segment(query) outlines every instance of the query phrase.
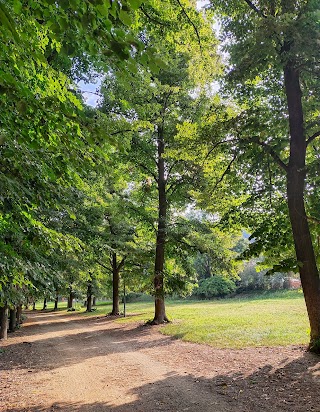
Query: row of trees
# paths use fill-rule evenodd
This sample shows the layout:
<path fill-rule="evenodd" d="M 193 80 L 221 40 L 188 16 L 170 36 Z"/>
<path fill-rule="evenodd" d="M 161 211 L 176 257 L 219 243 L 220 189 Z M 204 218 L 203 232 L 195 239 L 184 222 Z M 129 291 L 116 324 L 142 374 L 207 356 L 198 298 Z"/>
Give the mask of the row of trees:
<path fill-rule="evenodd" d="M 1 169 L 0 312 L 3 320 L 6 309 L 47 290 L 49 294 L 59 294 L 68 289 L 72 301 L 73 284 L 80 282 L 87 286 L 89 298 L 94 287 L 106 285 L 106 273 L 113 278 L 113 314 L 119 313 L 119 276 L 121 271 L 135 290 L 148 290 L 152 278 L 155 301 L 154 324 L 167 321 L 164 299 L 165 291 L 186 289 L 195 274 L 193 260 L 198 253 L 207 253 L 219 262 L 221 271 L 233 276 L 236 234 L 244 227 L 251 233 L 250 246 L 242 252 L 243 259 L 263 254 L 276 271 L 300 271 L 311 327 L 310 349 L 318 351 L 320 335 L 320 297 L 318 268 L 318 197 L 317 190 L 319 151 L 318 71 L 319 7 L 316 1 L 211 1 L 206 10 L 197 10 L 195 0 L 72 1 L 64 2 L 13 0 L 0 5 L 0 32 L 3 39 L 0 98 L 2 103 L 0 146 L 2 162 Z M 97 108 L 86 107 L 76 85 L 81 80 L 90 81 L 94 76 L 102 80 Z M 220 25 L 219 43 L 212 28 L 214 16 Z"/>

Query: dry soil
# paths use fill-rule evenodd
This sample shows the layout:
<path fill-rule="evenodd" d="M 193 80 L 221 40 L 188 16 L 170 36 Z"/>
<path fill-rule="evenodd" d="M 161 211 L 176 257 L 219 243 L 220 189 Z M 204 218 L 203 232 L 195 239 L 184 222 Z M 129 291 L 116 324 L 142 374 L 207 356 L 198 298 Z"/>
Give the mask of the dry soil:
<path fill-rule="evenodd" d="M 304 347 L 251 348 L 240 350 L 219 349 L 208 346 L 183 342 L 161 334 L 160 327 L 146 326 L 140 323 L 119 324 L 109 317 L 84 318 L 76 314 L 46 312 L 26 312 L 27 319 L 20 330 L 10 335 L 7 341 L 1 342 L 0 357 L 0 411 L 13 412 L 57 411 L 76 412 L 88 412 L 110 411 L 119 412 L 140 411 L 240 412 L 287 411 L 293 412 L 320 411 L 320 358 L 306 352 Z"/>

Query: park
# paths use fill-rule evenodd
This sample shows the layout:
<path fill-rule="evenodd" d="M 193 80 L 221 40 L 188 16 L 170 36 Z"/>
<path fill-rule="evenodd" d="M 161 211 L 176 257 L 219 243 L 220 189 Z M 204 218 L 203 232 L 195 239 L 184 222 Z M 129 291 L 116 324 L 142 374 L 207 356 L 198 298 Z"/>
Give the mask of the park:
<path fill-rule="evenodd" d="M 320 204 L 318 175 L 320 170 L 320 86 L 319 79 L 320 9 L 319 0 L 0 0 L 0 158 L 0 409 L 7 412 L 66 411 L 250 411 L 318 411 L 318 357 L 320 353 Z"/>

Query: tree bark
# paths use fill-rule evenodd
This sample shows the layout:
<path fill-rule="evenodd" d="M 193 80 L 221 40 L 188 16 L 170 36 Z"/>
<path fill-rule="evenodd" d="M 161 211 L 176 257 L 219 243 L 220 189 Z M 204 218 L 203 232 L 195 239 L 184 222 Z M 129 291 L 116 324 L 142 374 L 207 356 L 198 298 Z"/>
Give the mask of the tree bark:
<path fill-rule="evenodd" d="M 0 307 L 0 339 L 6 340 L 7 338 L 8 323 L 7 316 L 7 305 L 5 302 L 4 306 Z"/>
<path fill-rule="evenodd" d="M 119 298 L 120 276 L 120 270 L 124 263 L 124 259 L 123 258 L 119 264 L 117 260 L 117 255 L 114 251 L 112 254 L 112 269 L 113 283 L 112 281 L 113 289 L 113 296 L 112 303 L 113 305 L 111 315 L 118 316 L 120 315 L 119 302 Z"/>
<path fill-rule="evenodd" d="M 15 307 L 11 308 L 10 307 L 9 316 L 9 330 L 10 332 L 14 332 L 15 331 L 17 326 L 16 309 Z"/>
<path fill-rule="evenodd" d="M 294 242 L 296 255 L 299 265 L 299 271 L 311 329 L 309 349 L 314 352 L 320 353 L 320 288 L 319 275 L 307 217 L 305 209 L 304 196 L 306 169 L 306 138 L 304 128 L 304 121 L 302 101 L 302 95 L 300 87 L 299 71 L 295 67 L 293 63 L 289 61 L 284 68 L 285 88 L 287 99 L 289 116 L 290 136 L 290 154 L 287 175 L 287 189 L 288 207 Z"/>
<path fill-rule="evenodd" d="M 58 310 L 58 306 L 59 298 L 58 293 L 55 298 L 54 305 L 54 311 L 57 311 Z"/>
<path fill-rule="evenodd" d="M 93 306 L 96 306 L 96 298 L 97 297 L 93 296 L 92 303 Z"/>
<path fill-rule="evenodd" d="M 73 303 L 74 297 L 74 293 L 72 289 L 72 286 L 70 286 L 69 288 L 68 305 L 67 311 L 68 310 L 73 310 Z"/>
<path fill-rule="evenodd" d="M 46 310 L 47 306 L 47 298 L 45 297 L 43 302 L 43 306 L 42 310 Z"/>
<path fill-rule="evenodd" d="M 36 303 L 37 302 L 33 301 L 32 306 L 32 310 L 35 311 L 36 309 Z"/>
<path fill-rule="evenodd" d="M 158 216 L 156 242 L 155 262 L 154 273 L 155 312 L 152 324 L 160 324 L 168 321 L 165 310 L 164 289 L 164 268 L 165 252 L 166 232 L 167 228 L 166 224 L 167 206 L 166 188 L 165 169 L 165 164 L 163 156 L 164 152 L 164 139 L 162 126 L 159 126 L 158 131 L 157 149 L 158 151 L 158 159 L 157 163 L 158 167 Z"/>
<path fill-rule="evenodd" d="M 17 320 L 17 324 L 19 325 L 22 324 L 22 304 L 19 304 L 17 307 L 16 316 Z"/>
<path fill-rule="evenodd" d="M 87 287 L 87 295 L 86 306 L 86 310 L 87 312 L 91 312 L 92 310 L 92 282 L 91 278 L 88 282 Z"/>

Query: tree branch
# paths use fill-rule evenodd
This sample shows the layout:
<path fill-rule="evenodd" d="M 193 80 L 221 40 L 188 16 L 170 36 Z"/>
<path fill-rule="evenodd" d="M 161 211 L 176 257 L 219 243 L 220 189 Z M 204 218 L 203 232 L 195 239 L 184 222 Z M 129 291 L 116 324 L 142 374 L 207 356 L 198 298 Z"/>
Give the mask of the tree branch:
<path fill-rule="evenodd" d="M 140 9 L 145 16 L 151 21 L 156 23 L 161 26 L 167 27 L 171 27 L 170 26 L 169 24 L 165 22 L 161 22 L 161 21 L 153 17 L 148 13 L 147 12 L 144 7 L 140 6 Z"/>
<path fill-rule="evenodd" d="M 111 273 L 111 269 L 98 260 L 96 260 L 96 264 L 97 263 Z"/>
<path fill-rule="evenodd" d="M 169 168 L 167 172 L 167 175 L 166 180 L 168 181 L 170 177 L 171 173 L 173 169 L 179 162 L 179 160 L 177 160 L 173 162 Z"/>
<path fill-rule="evenodd" d="M 307 220 L 308 220 L 314 223 L 319 224 L 320 224 L 320 220 L 316 218 L 311 216 L 307 216 Z"/>
<path fill-rule="evenodd" d="M 126 257 L 127 256 L 123 257 L 119 264 L 117 268 L 118 273 L 124 265 Z"/>
<path fill-rule="evenodd" d="M 236 159 L 237 158 L 237 154 L 235 153 L 232 159 L 229 163 L 227 167 L 220 178 L 216 183 L 213 189 L 214 190 L 216 189 L 218 185 L 222 182 L 224 178 L 230 170 L 233 163 Z"/>
<path fill-rule="evenodd" d="M 110 136 L 116 135 L 118 134 L 130 132 L 135 131 L 132 129 L 124 129 L 126 130 L 121 130 L 114 132 L 110 133 Z"/>
<path fill-rule="evenodd" d="M 210 150 L 209 150 L 204 159 L 204 161 L 207 160 L 207 159 L 211 154 L 214 150 L 215 149 L 220 145 L 228 143 L 231 143 L 235 141 L 239 141 L 239 139 L 235 138 L 236 139 L 232 139 L 220 141 L 214 144 Z"/>
<path fill-rule="evenodd" d="M 154 178 L 155 181 L 158 182 L 158 178 L 156 174 L 152 171 L 145 165 L 143 163 L 137 162 L 138 167 L 139 166 Z"/>
<path fill-rule="evenodd" d="M 193 22 L 188 15 L 180 1 L 181 0 L 177 0 L 177 2 L 181 8 L 184 14 L 193 27 L 197 36 L 198 41 L 200 49 L 201 50 L 202 50 L 201 41 L 199 33 L 197 28 Z"/>
<path fill-rule="evenodd" d="M 266 18 L 266 15 L 259 9 L 249 0 L 244 0 L 252 10 L 253 10 L 260 16 L 264 18 Z"/>
<path fill-rule="evenodd" d="M 248 141 L 250 141 L 257 144 L 263 148 L 265 152 L 269 154 L 280 167 L 287 172 L 288 170 L 288 166 L 282 160 L 274 150 L 269 144 L 261 141 L 257 138 L 253 138 Z"/>
<path fill-rule="evenodd" d="M 319 136 L 320 136 L 320 131 L 319 131 L 315 133 L 307 139 L 306 143 L 306 147 L 307 146 L 314 140 Z"/>

